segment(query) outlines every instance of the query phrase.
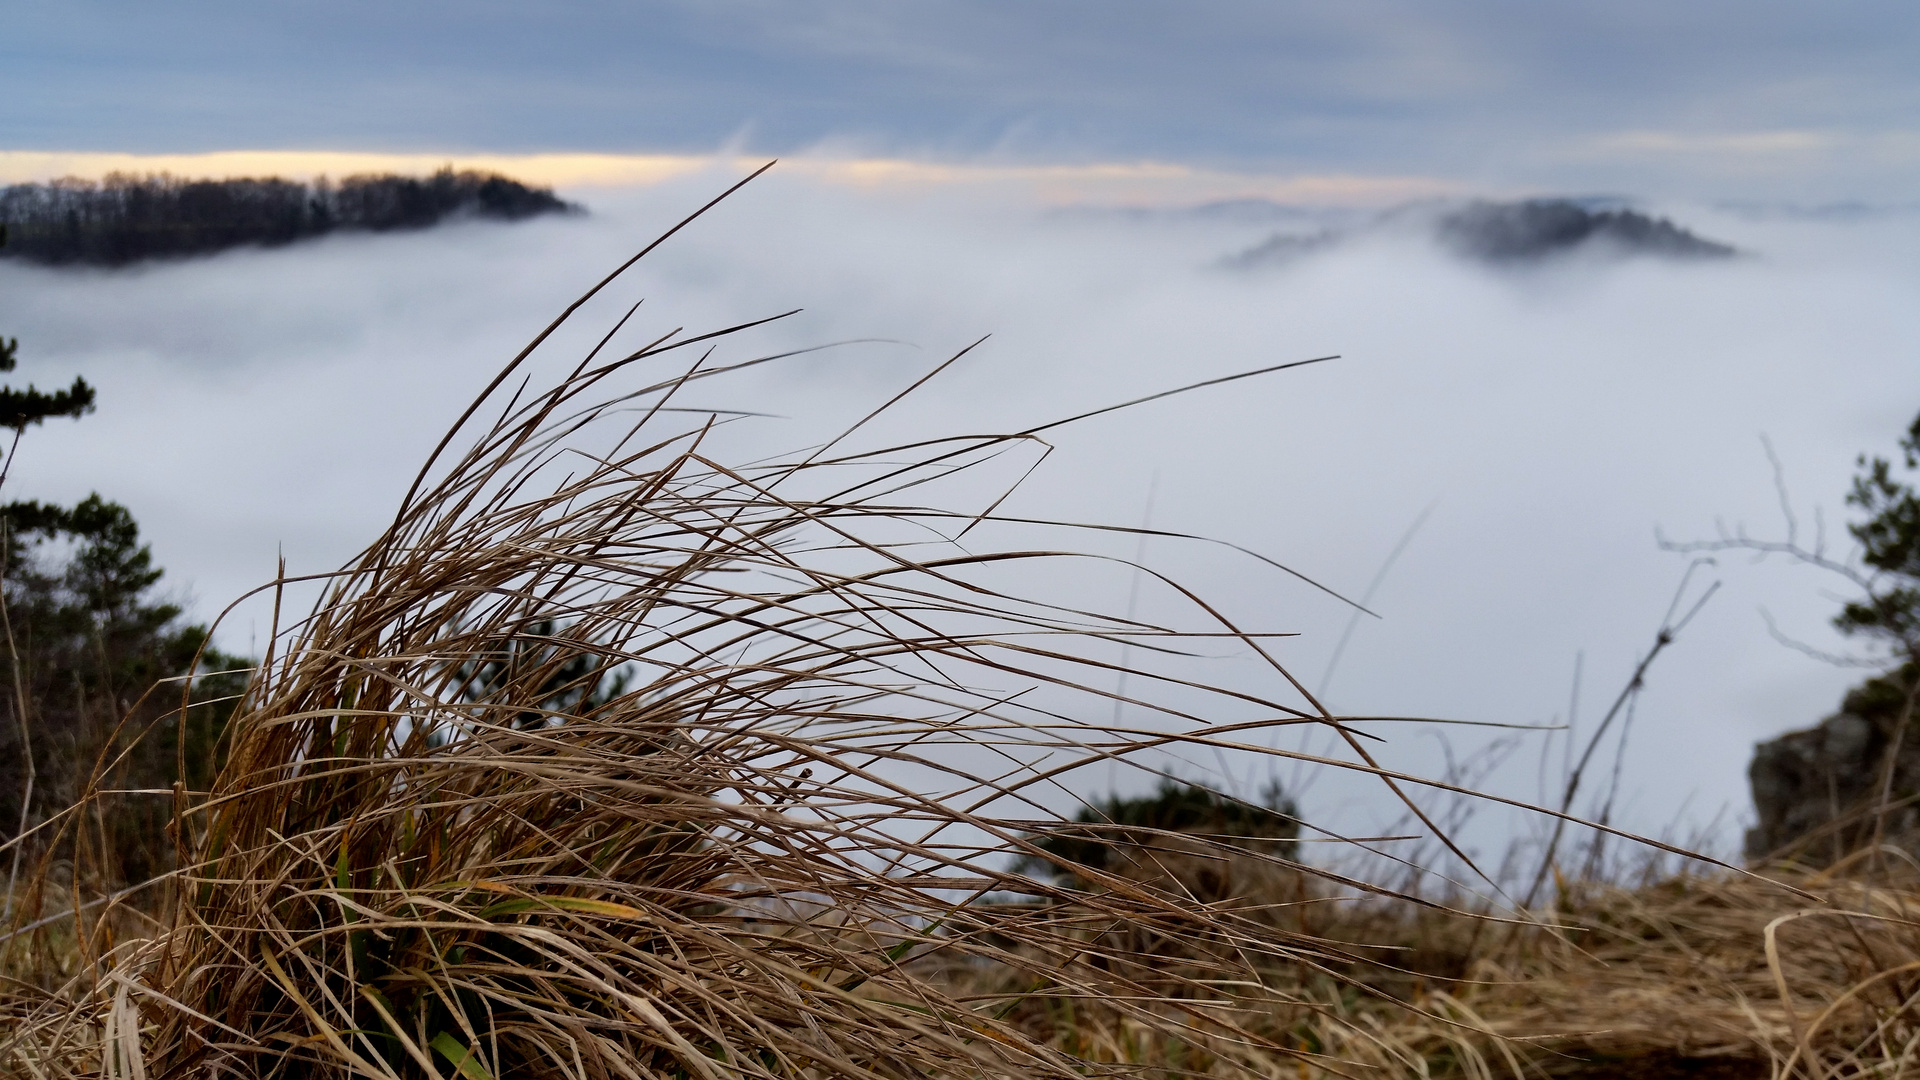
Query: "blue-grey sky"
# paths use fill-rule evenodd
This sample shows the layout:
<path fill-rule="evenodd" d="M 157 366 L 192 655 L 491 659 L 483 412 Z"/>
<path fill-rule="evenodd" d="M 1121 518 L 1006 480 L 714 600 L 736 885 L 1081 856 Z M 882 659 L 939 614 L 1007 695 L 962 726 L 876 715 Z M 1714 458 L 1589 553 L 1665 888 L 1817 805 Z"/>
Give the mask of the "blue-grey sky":
<path fill-rule="evenodd" d="M 1920 173 L 1920 8 L 1887 0 L 1819 4 L 1748 0 L 1578 2 L 1354 0 L 1333 3 L 980 0 L 903 3 L 892 0 L 502 3 L 498 2 L 152 3 L 14 0 L 0 42 L 0 149 L 166 152 L 248 149 L 687 152 L 725 145 L 782 154 L 829 144 L 853 153 L 951 160 L 1079 161 L 1152 159 L 1265 171 L 1432 176 L 1481 186 L 1801 200 L 1902 199 Z"/>

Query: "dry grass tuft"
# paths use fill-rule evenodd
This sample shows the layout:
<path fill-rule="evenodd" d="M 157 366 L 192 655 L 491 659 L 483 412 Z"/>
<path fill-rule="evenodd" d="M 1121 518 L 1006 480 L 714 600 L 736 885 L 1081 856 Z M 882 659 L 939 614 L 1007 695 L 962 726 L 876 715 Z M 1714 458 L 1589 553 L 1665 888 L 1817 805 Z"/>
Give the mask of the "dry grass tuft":
<path fill-rule="evenodd" d="M 180 870 L 131 902 L 93 903 L 84 866 L 39 866 L 22 925 L 8 937 L 4 1070 L 39 1077 L 1078 1077 L 1127 1068 L 1113 1047 L 1067 1044 L 1030 1022 L 1034 1008 L 1097 1008 L 1139 1042 L 1173 1047 L 1208 1031 L 1211 1058 L 1257 1076 L 1295 1047 L 1257 1031 L 1274 969 L 1323 963 L 1324 946 L 1256 905 L 1196 902 L 1173 882 L 1101 874 L 1075 892 L 1003 869 L 1059 823 L 1028 797 L 1088 765 L 1246 737 L 1205 722 L 1211 708 L 1263 724 L 1303 722 L 1307 714 L 1233 690 L 1189 684 L 1149 722 L 1124 731 L 1081 719 L 1108 715 L 1118 642 L 1149 658 L 1181 647 L 1186 631 L 1066 608 L 1002 590 L 1009 566 L 1071 561 L 1065 552 L 972 552 L 954 540 L 990 514 L 939 507 L 934 486 L 979 469 L 1033 433 L 948 439 L 858 453 L 824 447 L 791 461 L 739 466 L 708 456 L 716 418 L 670 411 L 680 389 L 745 365 L 715 359 L 735 328 L 697 337 L 670 335 L 615 360 L 593 355 L 545 391 L 500 394 L 524 353 L 473 407 L 501 413 L 457 460 L 430 466 L 394 521 L 262 663 L 229 733 L 227 761 L 210 793 L 175 792 Z M 1261 647 L 1194 600 L 1201 629 Z M 1008 973 L 995 988 L 948 978 L 955 966 Z M 85 834 L 85 807 L 47 827 Z"/>

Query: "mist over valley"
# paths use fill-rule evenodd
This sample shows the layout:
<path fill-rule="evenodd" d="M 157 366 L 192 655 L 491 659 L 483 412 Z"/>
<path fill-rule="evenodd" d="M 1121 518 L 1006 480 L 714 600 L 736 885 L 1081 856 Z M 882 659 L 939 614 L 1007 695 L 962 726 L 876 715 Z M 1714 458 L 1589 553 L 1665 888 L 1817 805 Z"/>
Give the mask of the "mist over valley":
<path fill-rule="evenodd" d="M 1209 377 L 1332 354 L 1341 359 L 1142 406 L 1049 433 L 1047 459 L 1002 509 L 1007 513 L 1199 534 L 1259 551 L 1369 608 L 1330 671 L 1351 610 L 1319 589 L 1221 548 L 1163 538 L 1144 544 L 1146 559 L 1261 629 L 1291 632 L 1277 655 L 1341 712 L 1551 725 L 1567 718 L 1576 656 L 1584 655 L 1580 711 L 1591 720 L 1645 649 L 1687 561 L 1655 547 L 1654 529 L 1687 540 L 1742 522 L 1758 534 L 1784 526 L 1760 434 L 1771 438 L 1802 516 L 1821 506 L 1836 537 L 1853 455 L 1889 442 L 1904 422 L 1908 395 L 1861 392 L 1910 384 L 1920 321 L 1899 299 L 1920 283 L 1919 217 L 1903 210 L 1843 219 L 1571 201 L 1429 203 L 1376 209 L 1267 203 L 1065 208 L 1001 190 L 846 186 L 775 170 L 664 247 L 535 358 L 569 367 L 631 302 L 645 300 L 619 342 L 704 330 L 802 309 L 753 333 L 753 351 L 826 347 L 686 392 L 677 407 L 726 411 L 717 438 L 755 454 L 805 447 L 846 425 L 982 335 L 993 336 L 868 432 L 875 445 L 931 432 L 1015 430 Z M 647 186 L 560 191 L 590 212 L 500 225 L 468 220 L 401 235 L 343 235 L 111 271 L 0 263 L 0 321 L 31 350 L 33 378 L 52 384 L 82 372 L 101 389 L 100 411 L 83 426 L 51 423 L 24 442 L 16 496 L 72 501 L 98 489 L 132 508 L 175 588 L 201 619 L 272 577 L 282 554 L 292 575 L 332 570 L 376 533 L 439 434 L 492 373 L 587 285 L 724 185 L 719 171 Z M 1628 751 L 1631 829 L 1745 813 L 1744 769 L 1753 742 L 1831 712 L 1851 675 L 1804 659 L 1769 636 L 1761 608 L 1796 639 L 1839 648 L 1826 623 L 1831 603 L 1804 573 L 1731 559 L 1713 571 L 1726 587 L 1652 673 Z M 1288 777 L 1313 819 L 1366 830 L 1383 807 L 1363 779 Z M 225 618 L 218 640 L 241 654 L 264 647 L 272 599 L 258 595 Z M 1479 735 L 1397 733 L 1388 752 L 1416 770 L 1442 736 L 1469 755 Z M 1536 742 L 1493 778 L 1510 796 L 1540 799 Z M 1109 606 L 1135 585 L 1113 571 L 1074 585 Z M 1136 540 L 1088 534 L 1092 547 L 1132 559 Z M 1277 257 L 1275 228 L 1316 240 Z M 1521 258 L 1483 250 L 1518 238 L 1540 248 Z M 1267 777 L 1205 777 L 1250 791 Z"/>

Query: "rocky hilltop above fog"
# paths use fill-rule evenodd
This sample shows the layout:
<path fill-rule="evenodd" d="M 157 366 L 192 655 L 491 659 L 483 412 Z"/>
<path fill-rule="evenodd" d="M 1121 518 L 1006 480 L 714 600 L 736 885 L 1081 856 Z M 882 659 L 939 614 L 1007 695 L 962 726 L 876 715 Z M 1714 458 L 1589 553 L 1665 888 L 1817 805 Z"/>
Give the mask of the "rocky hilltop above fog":
<path fill-rule="evenodd" d="M 1737 254 L 1732 246 L 1703 238 L 1667 219 L 1624 208 L 1594 208 L 1567 199 L 1540 199 L 1515 202 L 1475 202 L 1440 215 L 1435 224 L 1436 237 L 1447 247 L 1464 256 L 1495 263 L 1537 260 L 1578 250 L 1604 248 L 1617 253 L 1679 258 L 1724 258 Z"/>
<path fill-rule="evenodd" d="M 1577 253 L 1688 259 L 1721 259 L 1739 254 L 1733 246 L 1702 237 L 1668 219 L 1622 206 L 1575 199 L 1551 198 L 1504 202 L 1479 200 L 1463 204 L 1413 206 L 1390 211 L 1364 223 L 1339 227 L 1323 226 L 1305 231 L 1277 232 L 1263 242 L 1222 260 L 1229 268 L 1246 269 L 1286 262 L 1342 244 L 1360 235 L 1391 231 L 1419 233 L 1459 257 L 1490 265 L 1532 265 Z"/>
<path fill-rule="evenodd" d="M 558 199 L 550 188 L 531 186 L 498 174 L 448 168 L 426 177 L 367 175 L 305 183 L 276 178 L 189 180 L 163 174 L 142 176 L 112 174 L 98 182 L 69 178 L 41 184 L 19 184 L 0 189 L 0 219 L 8 238 L 0 256 L 46 264 L 119 266 L 148 259 L 212 254 L 243 245 L 277 246 L 339 232 L 383 232 L 425 228 L 454 219 L 513 221 L 544 214 L 579 212 L 581 208 Z"/>

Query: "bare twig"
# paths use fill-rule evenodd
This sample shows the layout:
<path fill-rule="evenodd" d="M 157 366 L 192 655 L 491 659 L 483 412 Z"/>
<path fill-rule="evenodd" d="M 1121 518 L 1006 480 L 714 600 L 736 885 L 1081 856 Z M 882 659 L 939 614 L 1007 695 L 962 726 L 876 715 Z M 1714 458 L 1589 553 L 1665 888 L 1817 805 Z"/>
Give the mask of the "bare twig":
<path fill-rule="evenodd" d="M 1700 595 L 1676 622 L 1674 616 L 1684 598 L 1694 572 L 1704 565 L 1713 565 L 1710 559 L 1696 559 L 1686 570 L 1656 633 L 1653 645 L 1637 664 L 1632 674 L 1591 736 L 1570 774 L 1558 805 L 1558 817 L 1534 878 L 1521 904 L 1522 908 L 1531 909 L 1552 869 L 1562 835 L 1586 769 L 1613 722 L 1622 710 L 1644 685 L 1645 676 L 1653 661 L 1666 649 L 1720 587 L 1720 582 L 1716 580 Z"/>

